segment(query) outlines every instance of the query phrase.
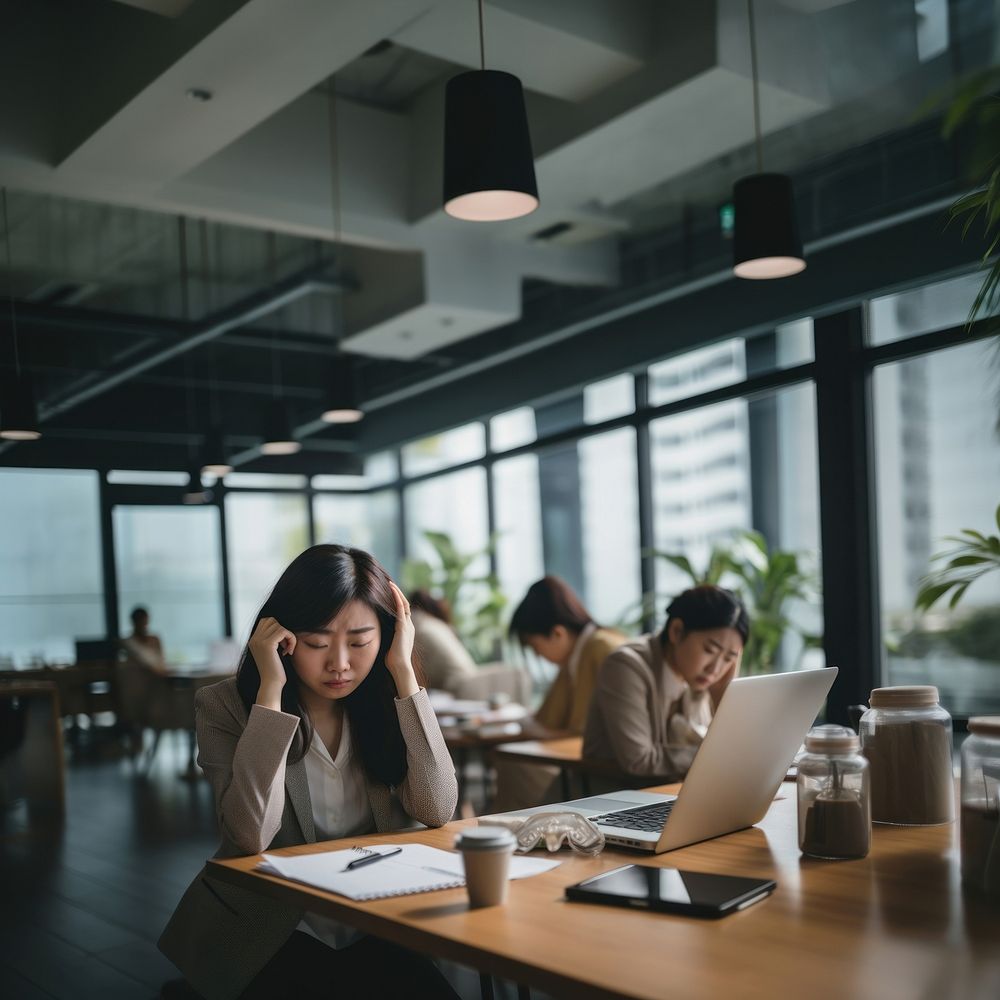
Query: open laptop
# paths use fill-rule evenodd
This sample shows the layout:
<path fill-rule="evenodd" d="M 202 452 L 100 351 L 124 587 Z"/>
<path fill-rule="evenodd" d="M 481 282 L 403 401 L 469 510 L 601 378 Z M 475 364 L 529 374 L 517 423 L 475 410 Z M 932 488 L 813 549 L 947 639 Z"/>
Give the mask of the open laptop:
<path fill-rule="evenodd" d="M 576 811 L 596 822 L 610 844 L 661 853 L 745 828 L 759 822 L 768 810 L 792 760 L 838 674 L 836 666 L 823 669 L 734 679 L 730 684 L 677 796 L 626 790 L 502 814 L 506 816 L 528 816 L 541 812 Z M 488 824 L 491 817 L 482 817 L 479 823 Z"/>

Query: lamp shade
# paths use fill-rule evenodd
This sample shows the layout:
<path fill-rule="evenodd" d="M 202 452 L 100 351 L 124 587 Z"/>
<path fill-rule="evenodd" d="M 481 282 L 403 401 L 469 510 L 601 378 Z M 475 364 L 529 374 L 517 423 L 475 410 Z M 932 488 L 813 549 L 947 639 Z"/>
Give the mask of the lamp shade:
<path fill-rule="evenodd" d="M 450 79 L 446 87 L 444 145 L 444 209 L 452 217 L 473 221 L 498 221 L 520 217 L 534 211 L 539 203 L 530 136 L 521 83 L 516 76 L 497 70 L 477 70 L 460 74 Z"/>
<path fill-rule="evenodd" d="M 301 448 L 301 443 L 294 439 L 288 407 L 286 401 L 279 399 L 274 399 L 271 404 L 267 422 L 265 439 L 260 450 L 267 455 L 288 455 L 297 453 Z"/>
<path fill-rule="evenodd" d="M 201 470 L 196 466 L 189 471 L 189 481 L 183 492 L 182 497 L 183 503 L 191 505 L 207 503 L 212 497 L 211 491 L 204 488 L 201 479 Z"/>
<path fill-rule="evenodd" d="M 353 364 L 350 358 L 342 355 L 338 357 L 329 373 L 326 406 L 320 418 L 325 422 L 335 424 L 344 424 L 358 422 L 365 416 L 358 403 Z"/>
<path fill-rule="evenodd" d="M 739 179 L 734 186 L 735 227 L 734 236 L 734 272 L 738 277 L 750 279 L 770 279 L 791 276 L 804 270 L 806 266 L 797 220 L 791 179 L 784 174 L 760 173 Z"/>
<path fill-rule="evenodd" d="M 233 471 L 233 467 L 229 462 L 226 454 L 223 434 L 221 428 L 213 427 L 206 437 L 203 449 L 201 472 L 221 478 Z"/>
<path fill-rule="evenodd" d="M 16 441 L 27 441 L 36 440 L 41 437 L 33 385 L 29 375 L 23 372 L 4 382 L 0 400 L 0 438 Z"/>

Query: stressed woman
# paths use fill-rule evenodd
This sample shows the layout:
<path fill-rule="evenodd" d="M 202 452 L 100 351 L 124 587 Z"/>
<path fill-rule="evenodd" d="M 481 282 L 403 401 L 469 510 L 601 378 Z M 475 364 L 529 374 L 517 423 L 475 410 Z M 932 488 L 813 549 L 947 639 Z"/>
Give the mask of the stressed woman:
<path fill-rule="evenodd" d="M 627 774 L 677 780 L 685 775 L 730 681 L 738 675 L 743 649 L 749 634 L 750 619 L 740 599 L 734 593 L 716 586 L 704 585 L 684 591 L 667 607 L 667 621 L 662 631 L 622 645 L 603 662 L 584 733 L 584 757 L 610 761 Z"/>
<path fill-rule="evenodd" d="M 236 677 L 203 689 L 195 697 L 199 761 L 213 787 L 222 842 L 216 857 L 241 856 L 275 848 L 392 829 L 394 790 L 403 811 L 412 819 L 433 827 L 449 821 L 458 802 L 454 768 L 412 660 L 413 630 L 407 600 L 372 555 L 340 545 L 317 545 L 300 554 L 285 570 L 259 612 Z M 391 994 L 416 989 L 418 995 L 455 996 L 430 960 L 323 918 L 214 880 L 206 867 L 187 890 L 160 940 L 160 947 L 205 998 L 323 997 Z"/>

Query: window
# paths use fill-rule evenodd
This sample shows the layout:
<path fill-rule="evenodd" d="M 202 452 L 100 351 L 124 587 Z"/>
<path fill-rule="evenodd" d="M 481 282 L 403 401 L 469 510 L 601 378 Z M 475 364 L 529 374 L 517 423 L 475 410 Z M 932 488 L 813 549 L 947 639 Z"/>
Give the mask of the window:
<path fill-rule="evenodd" d="M 246 473 L 234 472 L 225 476 L 223 482 L 226 487 L 269 490 L 278 489 L 300 490 L 307 487 L 307 479 L 304 475 L 263 473 Z"/>
<path fill-rule="evenodd" d="M 995 534 L 994 514 L 1000 494 L 1000 448 L 995 429 L 997 419 L 995 349 L 991 343 L 972 343 L 876 368 L 874 379 L 884 683 L 937 685 L 944 705 L 957 716 L 1000 711 L 1000 648 L 996 624 L 1000 619 L 1000 574 L 990 573 L 972 585 L 956 608 L 949 610 L 947 597 L 926 614 L 914 612 L 915 597 L 934 554 L 951 548 L 945 539 L 966 529 Z"/>
<path fill-rule="evenodd" d="M 432 546 L 424 536 L 424 531 L 431 530 L 446 533 L 460 553 L 470 553 L 484 549 L 488 541 L 488 532 L 485 469 L 471 468 L 431 479 L 409 486 L 404 492 L 406 519 L 406 557 L 426 560 L 436 567 L 440 564 Z M 466 574 L 472 577 L 485 575 L 489 570 L 489 558 L 485 554 L 470 565 Z M 475 588 L 468 588 L 466 610 L 479 596 Z"/>
<path fill-rule="evenodd" d="M 898 341 L 913 336 L 962 325 L 966 322 L 971 307 L 982 284 L 984 274 L 977 272 L 874 299 L 869 304 L 869 333 L 871 342 L 875 345 Z"/>
<path fill-rule="evenodd" d="M 582 439 L 578 445 L 585 604 L 597 621 L 608 624 L 617 623 L 630 616 L 630 609 L 637 608 L 641 590 L 638 500 L 636 461 L 636 436 L 633 428 L 628 427 Z"/>
<path fill-rule="evenodd" d="M 509 602 L 508 616 L 521 600 L 530 585 L 544 575 L 537 456 L 526 454 L 494 463 L 493 472 L 495 522 L 498 538 L 496 552 L 498 574 L 502 590 Z"/>
<path fill-rule="evenodd" d="M 304 496 L 261 493 L 227 494 L 225 498 L 226 533 L 233 631 L 238 639 L 248 638 L 256 613 L 277 579 L 291 561 L 308 546 L 307 500 Z"/>
<path fill-rule="evenodd" d="M 814 387 L 810 384 L 781 390 L 748 400 L 737 399 L 652 421 L 650 425 L 654 536 L 657 551 L 686 557 L 699 576 L 705 572 L 713 546 L 726 549 L 766 570 L 763 556 L 739 536 L 750 528 L 763 535 L 772 554 L 776 549 L 797 554 L 800 568 L 809 576 L 808 600 L 788 598 L 779 610 L 793 623 L 774 659 L 780 670 L 820 664 L 820 651 L 806 648 L 802 635 L 821 635 L 818 480 Z M 664 558 L 656 558 L 657 624 L 661 624 L 668 599 L 692 584 L 689 576 Z M 748 593 L 747 585 L 729 573 L 720 582 Z"/>
<path fill-rule="evenodd" d="M 73 662 L 75 638 L 99 638 L 105 636 L 98 488 L 98 478 L 94 472 L 5 470 L 0 471 L 0 618 L 0 661 L 25 665 L 34 662 Z"/>
<path fill-rule="evenodd" d="M 739 383 L 746 378 L 746 368 L 743 339 L 734 339 L 725 342 L 685 353 L 650 366 L 648 370 L 649 383 L 648 398 L 651 406 L 661 405 L 718 388 Z"/>
<path fill-rule="evenodd" d="M 482 423 L 473 423 L 406 445 L 402 450 L 403 472 L 408 476 L 415 476 L 481 458 L 485 455 L 485 429 Z"/>
<path fill-rule="evenodd" d="M 635 406 L 634 377 L 629 373 L 625 373 L 585 386 L 583 395 L 584 423 L 595 424 L 634 412 Z"/>
<path fill-rule="evenodd" d="M 113 523 L 119 594 L 119 614 L 123 630 L 127 627 L 129 613 L 134 606 L 143 605 L 150 611 L 152 632 L 160 635 L 167 661 L 201 663 L 207 661 L 209 644 L 224 635 L 219 515 L 216 507 L 122 506 L 113 508 Z"/>
<path fill-rule="evenodd" d="M 339 495 L 317 495 L 314 500 L 316 542 L 344 544 L 364 550 L 375 556 L 391 575 L 395 576 L 399 573 L 400 553 L 398 495 L 394 490 L 385 490 L 361 496 Z"/>
<path fill-rule="evenodd" d="M 536 441 L 535 411 L 530 407 L 521 407 L 492 417 L 489 422 L 490 430 L 490 446 L 492 451 L 501 452 Z"/>

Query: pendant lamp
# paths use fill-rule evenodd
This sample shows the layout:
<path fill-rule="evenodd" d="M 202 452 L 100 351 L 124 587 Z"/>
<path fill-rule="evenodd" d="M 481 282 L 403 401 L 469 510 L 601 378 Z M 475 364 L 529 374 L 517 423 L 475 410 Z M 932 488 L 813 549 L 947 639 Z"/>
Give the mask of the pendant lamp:
<path fill-rule="evenodd" d="M 221 478 L 233 471 L 233 466 L 229 463 L 225 449 L 224 438 L 220 427 L 216 426 L 211 429 L 206 437 L 203 448 L 201 472 Z"/>
<path fill-rule="evenodd" d="M 339 355 L 334 362 L 327 384 L 327 405 L 320 418 L 325 422 L 332 424 L 347 424 L 359 422 L 365 416 L 358 404 L 352 359 L 345 355 Z"/>
<path fill-rule="evenodd" d="M 33 387 L 30 377 L 27 372 L 21 372 L 7 383 L 0 398 L 0 438 L 15 441 L 32 441 L 40 438 L 37 410 Z"/>
<path fill-rule="evenodd" d="M 806 266 L 797 220 L 791 179 L 787 175 L 763 172 L 763 166 L 756 42 L 753 8 L 753 0 L 747 0 L 750 43 L 757 173 L 738 180 L 734 185 L 733 196 L 735 217 L 734 240 L 734 274 L 744 279 L 771 279 L 791 276 L 804 270 Z"/>
<path fill-rule="evenodd" d="M 289 455 L 297 453 L 301 448 L 301 443 L 294 439 L 289 411 L 286 401 L 280 398 L 276 398 L 271 401 L 266 428 L 265 440 L 261 447 L 262 453 L 266 455 Z"/>
<path fill-rule="evenodd" d="M 449 80 L 446 87 L 444 142 L 444 209 L 452 217 L 472 221 L 501 221 L 521 217 L 535 210 L 539 203 L 530 136 L 520 79 L 510 73 L 486 69 L 483 24 L 483 0 L 479 0 L 480 70 L 463 73 Z"/>
<path fill-rule="evenodd" d="M 6 188 L 2 188 L 2 201 L 12 338 L 15 369 L 13 376 L 5 381 L 0 396 L 0 438 L 13 441 L 31 441 L 41 438 L 33 384 L 29 374 L 21 369 L 19 357 L 10 245 L 10 234 Z"/>
<path fill-rule="evenodd" d="M 201 470 L 196 466 L 189 471 L 189 480 L 182 495 L 182 503 L 190 505 L 203 504 L 209 502 L 212 497 L 211 491 L 204 488 L 201 479 Z"/>

